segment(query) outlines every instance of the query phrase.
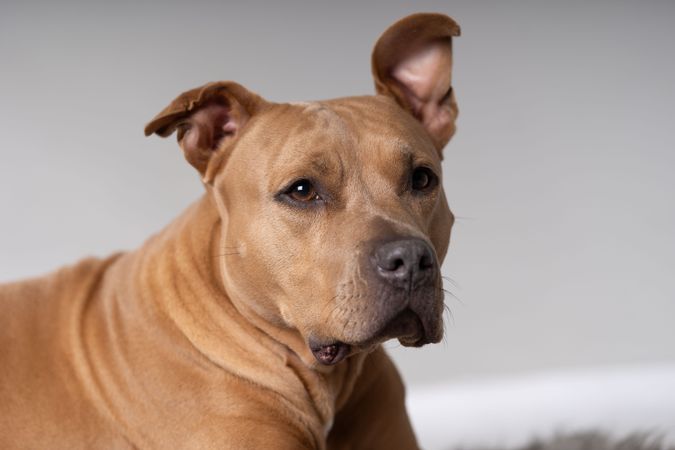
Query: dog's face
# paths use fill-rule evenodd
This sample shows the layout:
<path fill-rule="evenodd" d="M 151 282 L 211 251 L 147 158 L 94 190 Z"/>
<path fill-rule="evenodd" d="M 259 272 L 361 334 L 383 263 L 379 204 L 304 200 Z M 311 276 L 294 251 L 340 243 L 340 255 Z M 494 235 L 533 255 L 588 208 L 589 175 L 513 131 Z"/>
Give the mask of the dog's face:
<path fill-rule="evenodd" d="M 232 82 L 213 83 L 182 94 L 147 126 L 146 133 L 170 134 L 176 129 L 187 159 L 201 172 L 222 218 L 220 268 L 227 294 L 270 322 L 298 330 L 320 363 L 335 364 L 351 353 L 391 338 L 398 338 L 403 345 L 417 346 L 441 340 L 443 300 L 439 268 L 447 249 L 453 220 L 441 183 L 441 150 L 453 133 L 457 109 L 451 85 L 451 36 L 458 35 L 458 26 L 446 16 L 422 13 L 402 20 L 386 31 L 377 43 L 373 55 L 373 71 L 379 95 L 294 104 L 271 104 Z"/>

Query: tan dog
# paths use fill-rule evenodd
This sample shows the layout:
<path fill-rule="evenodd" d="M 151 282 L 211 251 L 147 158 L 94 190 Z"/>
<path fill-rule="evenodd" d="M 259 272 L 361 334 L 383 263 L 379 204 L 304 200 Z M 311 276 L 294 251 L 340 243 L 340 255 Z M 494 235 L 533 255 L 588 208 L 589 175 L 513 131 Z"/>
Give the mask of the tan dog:
<path fill-rule="evenodd" d="M 241 449 L 409 449 L 418 448 L 406 414 L 401 379 L 379 343 L 397 337 L 404 346 L 419 346 L 441 340 L 443 300 L 439 267 L 446 253 L 453 219 L 440 180 L 442 149 L 453 134 L 457 109 L 451 85 L 451 37 L 460 33 L 454 20 L 439 14 L 417 14 L 401 20 L 386 31 L 375 46 L 372 59 L 377 95 L 306 103 L 277 104 L 266 101 L 234 82 L 217 82 L 183 93 L 146 126 L 146 134 L 177 135 L 187 160 L 202 174 L 206 195 L 138 250 L 101 259 L 88 259 L 47 276 L 0 287 L 0 449 L 150 448 Z"/>

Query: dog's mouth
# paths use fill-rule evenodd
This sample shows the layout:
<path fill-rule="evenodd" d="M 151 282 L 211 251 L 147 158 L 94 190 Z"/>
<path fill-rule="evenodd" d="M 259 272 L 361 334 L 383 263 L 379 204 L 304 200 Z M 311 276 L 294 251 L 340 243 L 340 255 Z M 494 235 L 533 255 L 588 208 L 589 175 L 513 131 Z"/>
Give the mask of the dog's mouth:
<path fill-rule="evenodd" d="M 355 342 L 348 343 L 336 340 L 325 342 L 318 342 L 310 340 L 309 347 L 317 361 L 323 365 L 333 365 L 337 364 L 353 353 L 368 349 L 390 339 L 397 338 L 403 346 L 414 347 L 420 347 L 428 343 L 435 342 L 434 333 L 424 321 L 409 307 L 400 312 L 369 338 Z"/>

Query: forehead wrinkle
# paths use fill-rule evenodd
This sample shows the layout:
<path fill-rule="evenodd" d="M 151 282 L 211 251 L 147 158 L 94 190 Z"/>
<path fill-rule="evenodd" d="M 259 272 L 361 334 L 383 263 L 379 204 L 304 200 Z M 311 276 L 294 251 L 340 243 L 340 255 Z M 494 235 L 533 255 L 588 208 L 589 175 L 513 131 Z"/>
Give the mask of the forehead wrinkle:
<path fill-rule="evenodd" d="M 409 143 L 397 138 L 389 138 L 379 143 L 379 147 L 382 148 L 393 149 L 392 153 L 394 154 L 396 158 L 403 162 L 408 162 L 411 166 L 415 158 L 415 153 L 412 147 Z"/>
<path fill-rule="evenodd" d="M 320 155 L 311 159 L 311 165 L 314 170 L 321 175 L 326 175 L 331 172 L 330 169 L 330 165 L 325 157 Z"/>
<path fill-rule="evenodd" d="M 304 123 L 299 127 L 294 127 L 302 131 L 315 130 L 319 128 L 324 136 L 334 136 L 345 139 L 349 136 L 350 128 L 342 116 L 332 108 L 323 102 L 316 102 L 293 103 L 292 106 L 301 107 L 300 114 Z"/>
<path fill-rule="evenodd" d="M 368 140 L 374 137 L 396 140 L 409 147 L 415 156 L 424 156 L 428 163 L 436 165 L 433 161 L 439 156 L 430 139 L 423 129 L 421 125 L 412 115 L 405 111 L 390 98 L 382 96 L 364 96 L 330 100 L 329 104 L 346 117 L 352 125 L 359 141 Z M 375 135 L 372 130 L 378 130 Z"/>
<path fill-rule="evenodd" d="M 290 104 L 295 116 L 287 133 L 284 145 L 280 147 L 276 155 L 270 162 L 269 173 L 274 173 L 272 185 L 276 185 L 279 181 L 291 176 L 299 176 L 336 177 L 339 183 L 343 182 L 345 174 L 343 152 L 350 151 L 354 144 L 349 128 L 342 117 L 336 113 L 330 107 L 319 102 L 300 103 Z"/>
<path fill-rule="evenodd" d="M 334 163 L 340 185 L 344 184 L 346 175 L 344 153 L 348 153 L 348 156 L 355 156 L 354 151 L 357 146 L 356 137 L 353 128 L 343 116 L 332 107 L 322 102 L 311 102 L 302 113 L 316 115 L 319 124 L 322 128 L 323 136 L 329 138 L 329 142 L 325 149 L 330 151 L 330 157 L 323 152 L 318 155 L 320 156 L 312 161 L 312 166 L 318 171 L 324 175 L 331 174 Z"/>

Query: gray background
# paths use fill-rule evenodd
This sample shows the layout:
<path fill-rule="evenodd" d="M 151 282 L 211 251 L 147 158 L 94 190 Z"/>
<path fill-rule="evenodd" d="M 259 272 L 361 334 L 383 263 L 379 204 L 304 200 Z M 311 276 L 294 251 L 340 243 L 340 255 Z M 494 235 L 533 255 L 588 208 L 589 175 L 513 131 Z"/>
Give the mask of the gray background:
<path fill-rule="evenodd" d="M 133 248 L 172 219 L 202 192 L 201 183 L 172 140 L 144 139 L 142 126 L 179 92 L 212 80 L 233 79 L 275 102 L 372 93 L 369 59 L 372 43 L 389 24 L 410 12 L 443 11 L 460 22 L 464 34 L 455 41 L 455 86 L 461 110 L 456 137 L 445 150 L 445 188 L 458 219 L 444 273 L 456 283 L 445 286 L 457 296 L 446 299 L 454 317 L 448 317 L 445 343 L 415 351 L 388 344 L 409 383 L 415 384 L 561 368 L 626 365 L 675 361 L 675 197 L 675 113 L 675 2 L 353 2 L 164 2 L 1 2 L 0 9 L 0 281 L 39 274 L 89 254 L 103 255 L 121 248 Z"/>

